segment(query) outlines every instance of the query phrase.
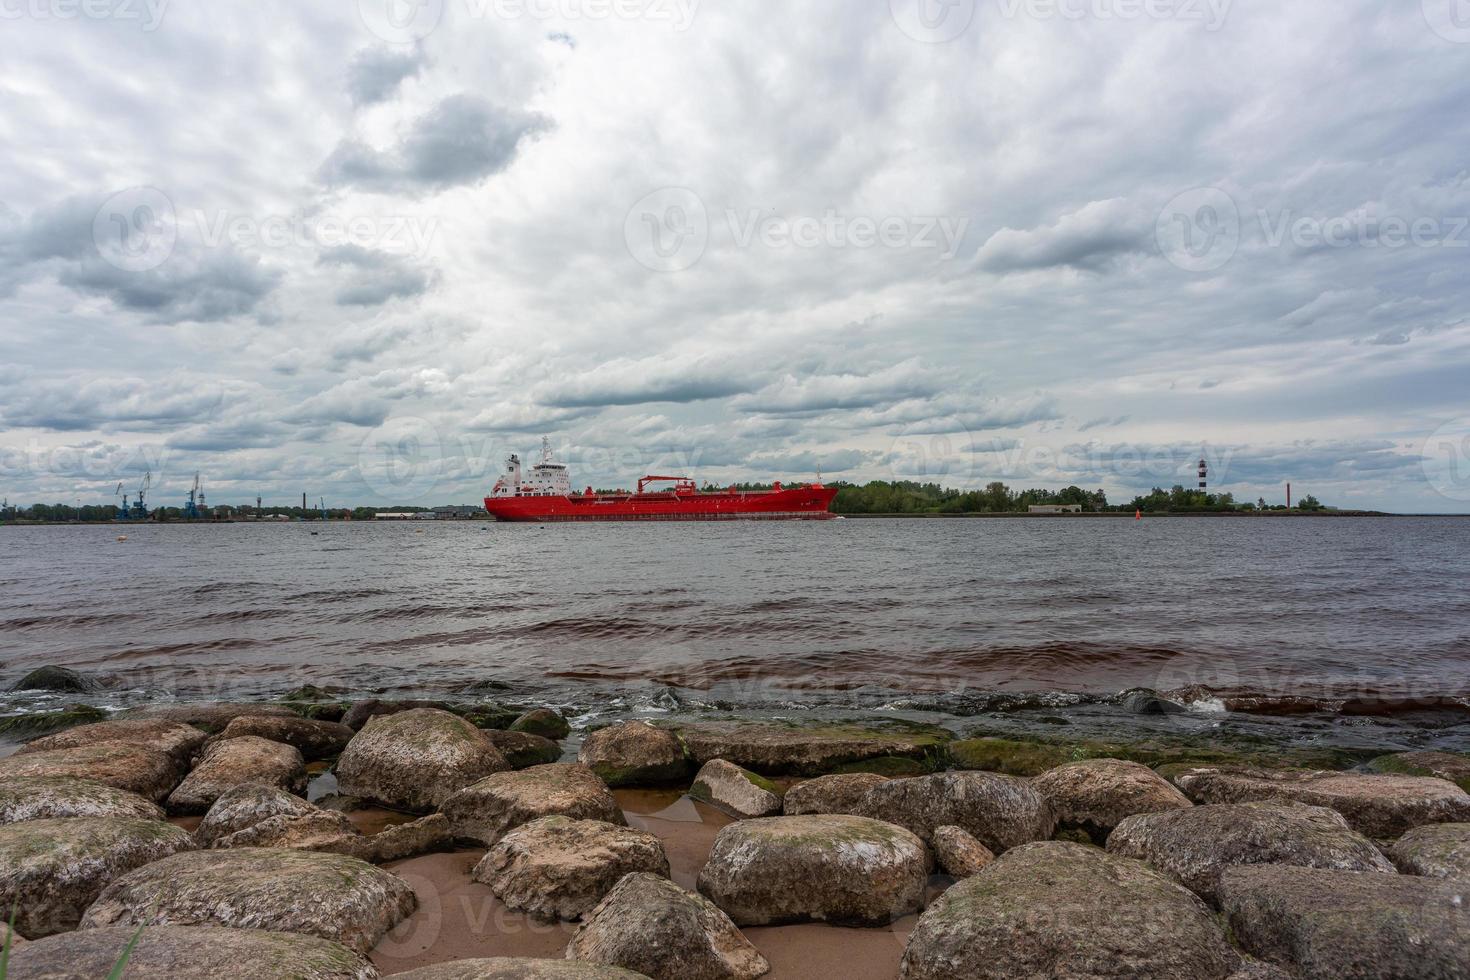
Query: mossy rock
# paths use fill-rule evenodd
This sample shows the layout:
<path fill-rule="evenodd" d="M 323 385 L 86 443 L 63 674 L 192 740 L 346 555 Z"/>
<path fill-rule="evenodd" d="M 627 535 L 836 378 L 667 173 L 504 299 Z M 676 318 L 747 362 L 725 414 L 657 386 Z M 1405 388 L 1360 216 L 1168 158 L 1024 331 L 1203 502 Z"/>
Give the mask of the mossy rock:
<path fill-rule="evenodd" d="M 334 701 L 283 701 L 279 703 L 298 716 L 308 720 L 339 722 L 350 707 L 350 702 Z"/>
<path fill-rule="evenodd" d="M 570 733 L 570 724 L 559 714 L 547 708 L 539 708 L 528 711 L 521 715 L 509 726 L 509 730 L 536 735 L 555 741 L 566 738 Z"/>
<path fill-rule="evenodd" d="M 936 770 L 934 763 L 928 759 L 920 760 L 899 756 L 881 756 L 875 758 L 846 763 L 835 768 L 832 774 L 874 774 L 894 778 L 901 778 L 925 775 Z"/>
<path fill-rule="evenodd" d="M 1435 777 L 1449 780 L 1470 793 L 1470 756 L 1458 753 L 1421 751 L 1383 755 L 1369 761 L 1365 767 L 1375 773 Z"/>
<path fill-rule="evenodd" d="M 0 738 L 22 739 L 37 737 L 85 724 L 89 724 L 107 720 L 110 716 L 107 711 L 85 705 L 74 705 L 63 710 L 16 715 L 0 718 Z"/>
<path fill-rule="evenodd" d="M 1068 763 L 1098 758 L 1120 759 L 1155 767 L 1189 767 L 1220 765 L 1245 765 L 1268 768 L 1348 769 L 1377 753 L 1370 750 L 1336 749 L 1332 748 L 1304 749 L 1281 746 L 1259 739 L 1238 739 L 1227 742 L 1190 739 L 1159 739 L 1122 742 L 1091 740 L 1022 739 L 999 737 L 974 737 L 947 744 L 948 763 L 954 768 L 983 770 L 1030 777 Z"/>
<path fill-rule="evenodd" d="M 460 705 L 451 705 L 450 709 L 481 729 L 494 730 L 510 730 L 520 716 L 520 712 L 514 709 L 491 703 L 484 704 Z"/>
<path fill-rule="evenodd" d="M 100 690 L 101 686 L 96 680 L 69 668 L 52 665 L 47 665 L 32 670 L 11 687 L 11 691 L 24 691 L 39 690 L 59 692 L 86 693 Z"/>
<path fill-rule="evenodd" d="M 694 762 L 701 765 L 713 759 L 724 759 L 747 769 L 771 775 L 819 775 L 854 770 L 846 767 L 873 760 L 907 758 L 932 768 L 935 760 L 943 758 L 942 747 L 954 736 L 941 727 L 896 719 L 804 723 L 775 720 L 724 719 L 663 724 L 678 736 Z"/>

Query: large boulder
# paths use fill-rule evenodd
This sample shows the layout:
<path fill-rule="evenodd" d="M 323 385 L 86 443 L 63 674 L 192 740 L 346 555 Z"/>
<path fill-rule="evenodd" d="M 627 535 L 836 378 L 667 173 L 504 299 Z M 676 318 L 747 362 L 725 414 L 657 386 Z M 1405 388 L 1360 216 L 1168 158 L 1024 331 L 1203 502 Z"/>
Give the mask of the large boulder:
<path fill-rule="evenodd" d="M 1138 763 L 1114 759 L 1092 759 L 1067 764 L 1048 771 L 1032 780 L 1032 785 L 1049 803 L 1061 827 L 1085 831 L 1099 842 L 1106 840 L 1108 833 L 1124 818 L 1138 814 L 1161 812 L 1190 807 L 1192 803 L 1179 790 L 1148 767 Z"/>
<path fill-rule="evenodd" d="M 588 766 L 611 787 L 659 785 L 682 782 L 687 779 L 692 767 L 684 746 L 674 734 L 643 721 L 631 721 L 594 731 L 587 735 L 579 749 L 578 760 Z"/>
<path fill-rule="evenodd" d="M 195 838 L 200 847 L 210 847 L 213 842 L 276 816 L 300 816 L 320 811 L 317 807 L 298 796 L 276 786 L 258 783 L 242 783 L 227 790 L 216 798 L 195 830 Z"/>
<path fill-rule="evenodd" d="M 159 719 L 124 719 L 98 722 L 73 728 L 34 740 L 17 750 L 17 755 L 109 743 L 123 743 L 143 746 L 167 753 L 181 766 L 186 768 L 208 735 L 201 730 L 183 723 Z"/>
<path fill-rule="evenodd" d="M 510 726 L 509 731 L 537 735 L 555 741 L 566 738 L 570 733 L 570 725 L 561 715 L 551 709 L 539 708 L 527 711 L 515 719 Z"/>
<path fill-rule="evenodd" d="M 188 832 L 161 821 L 128 817 L 79 817 L 32 820 L 0 826 L 0 909 L 16 911 L 16 930 L 32 940 L 76 928 L 83 913 L 110 881 L 134 869 L 195 846 Z"/>
<path fill-rule="evenodd" d="M 702 896 L 686 891 L 665 878 L 646 872 L 626 875 L 588 915 L 567 946 L 567 959 L 621 967 L 655 980 L 754 980 L 770 970 L 768 962 L 719 908 Z"/>
<path fill-rule="evenodd" d="M 315 937 L 259 930 L 196 926 L 157 925 L 139 932 L 133 928 L 101 928 L 75 932 L 28 944 L 12 955 L 9 964 L 12 977 L 54 980 L 78 980 L 109 977 L 136 935 L 136 943 L 128 954 L 124 976 L 129 980 L 216 980 L 223 975 L 260 980 L 376 980 L 379 974 L 362 956 L 340 944 Z"/>
<path fill-rule="evenodd" d="M 933 832 L 931 844 L 937 863 L 944 872 L 958 879 L 969 878 L 994 861 L 995 855 L 971 835 L 959 827 L 942 825 Z"/>
<path fill-rule="evenodd" d="M 1381 756 L 1368 761 L 1367 768 L 1380 773 L 1435 777 L 1453 782 L 1470 793 L 1470 757 L 1455 753 L 1431 751 L 1412 751 Z"/>
<path fill-rule="evenodd" d="M 937 827 L 951 825 L 964 829 L 993 852 L 999 853 L 1024 843 L 1049 839 L 1055 830 L 1055 817 L 1046 801 L 1025 779 L 983 772 L 945 772 L 917 778 L 892 780 L 868 790 L 857 806 L 859 814 L 901 825 L 927 841 Z"/>
<path fill-rule="evenodd" d="M 1401 873 L 1428 877 L 1457 879 L 1463 882 L 1470 882 L 1470 824 L 1429 824 L 1411 830 L 1392 845 L 1388 854 Z"/>
<path fill-rule="evenodd" d="M 28 820 L 73 817 L 129 817 L 163 820 L 164 811 L 154 803 L 140 795 L 97 782 L 70 777 L 53 777 L 35 776 L 0 778 L 0 825 Z"/>
<path fill-rule="evenodd" d="M 782 814 L 782 796 L 779 788 L 768 780 L 731 763 L 716 759 L 706 763 L 699 771 L 689 792 L 691 798 L 709 804 L 739 819 L 772 816 Z"/>
<path fill-rule="evenodd" d="M 783 798 L 783 811 L 785 815 L 830 814 L 854 814 L 860 800 L 867 791 L 888 781 L 889 777 L 870 773 L 852 773 L 822 776 L 804 781 L 788 789 Z"/>
<path fill-rule="evenodd" d="M 626 821 L 616 801 L 606 786 L 590 768 L 577 763 L 557 763 L 492 775 L 463 789 L 444 800 L 440 811 L 447 818 L 456 837 L 493 847 L 509 830 L 541 817 L 557 815 L 586 820 L 598 820 L 625 826 Z"/>
<path fill-rule="evenodd" d="M 1216 903 L 1219 878 L 1228 867 L 1256 864 L 1281 864 L 1348 871 L 1393 873 L 1393 867 L 1371 842 L 1352 830 L 1340 814 L 1325 808 L 1264 803 L 1207 805 L 1130 817 L 1122 821 L 1107 840 L 1108 852 L 1145 861 L 1166 873 L 1211 903 Z"/>
<path fill-rule="evenodd" d="M 762 925 L 814 921 L 853 926 L 881 926 L 921 908 L 931 865 L 930 855 L 922 840 L 900 826 L 862 817 L 842 815 L 811 815 L 745 820 L 725 826 L 716 837 L 707 862 L 698 877 L 698 888 L 739 925 Z"/>
<path fill-rule="evenodd" d="M 640 871 L 669 877 L 669 863 L 661 840 L 650 834 L 596 820 L 580 820 L 550 815 L 511 829 L 486 855 L 473 870 L 472 879 L 489 885 L 497 897 L 513 910 L 529 913 L 543 920 L 576 920 L 593 908 L 624 875 Z"/>
<path fill-rule="evenodd" d="M 556 742 L 542 736 L 524 732 L 489 729 L 481 731 L 501 753 L 512 768 L 521 769 L 536 765 L 555 763 L 561 759 L 562 749 Z"/>
<path fill-rule="evenodd" d="M 941 729 L 918 726 L 867 726 L 852 724 L 796 725 L 765 722 L 686 722 L 673 727 L 695 764 L 701 765 L 716 757 L 767 775 L 822 775 L 867 762 L 897 759 L 922 760 L 931 755 L 951 737 Z"/>
<path fill-rule="evenodd" d="M 506 957 L 450 961 L 394 975 L 399 980 L 648 980 L 643 976 L 621 968 L 573 961 Z"/>
<path fill-rule="evenodd" d="M 301 753 L 293 747 L 254 736 L 242 736 L 210 743 L 200 755 L 195 767 L 169 796 L 166 804 L 169 811 L 176 814 L 203 814 L 225 792 L 244 782 L 274 786 L 301 796 L 306 792 L 307 775 Z"/>
<path fill-rule="evenodd" d="M 1275 865 L 1229 868 L 1221 878 L 1220 901 L 1234 936 L 1244 949 L 1256 956 L 1289 969 L 1306 980 L 1345 980 L 1394 977 L 1403 980 L 1437 980 L 1470 976 L 1470 905 L 1465 904 L 1463 882 L 1399 875 L 1365 874 Z"/>
<path fill-rule="evenodd" d="M 368 838 L 368 859 L 375 863 L 383 863 L 400 860 L 426 853 L 447 849 L 452 846 L 453 838 L 449 822 L 444 815 L 435 813 L 413 821 L 388 827 Z"/>
<path fill-rule="evenodd" d="M 1224 980 L 1237 968 L 1240 960 L 1206 906 L 1197 897 L 1141 862 L 1110 855 L 1094 847 L 1064 842 L 1042 842 L 1015 847 L 977 874 L 954 885 L 928 907 L 911 933 L 900 969 L 901 980 L 1018 980 L 1037 977 L 1078 978 L 1124 977 L 1136 980 L 1189 978 Z"/>
<path fill-rule="evenodd" d="M 340 719 L 341 723 L 355 730 L 360 730 L 370 719 L 420 709 L 430 709 L 447 711 L 451 708 L 447 702 L 421 699 L 394 701 L 388 701 L 377 699 L 365 699 L 354 702 Z"/>
<path fill-rule="evenodd" d="M 371 718 L 345 748 L 335 768 L 340 792 L 412 812 L 432 811 L 451 795 L 485 777 L 511 768 L 501 753 L 475 725 L 451 713 L 433 708 L 419 708 Z"/>
<path fill-rule="evenodd" d="M 99 691 L 102 687 L 94 678 L 80 673 L 70 668 L 54 665 L 46 665 L 31 670 L 10 688 L 11 691 L 32 691 L 39 690 L 69 693 L 85 693 Z"/>
<path fill-rule="evenodd" d="M 108 742 L 11 756 L 0 760 L 0 781 L 15 777 L 68 777 L 98 782 L 137 794 L 155 802 L 163 801 L 178 783 L 184 771 L 168 753 L 140 745 Z"/>
<path fill-rule="evenodd" d="M 121 717 L 165 720 L 187 724 L 211 734 L 221 731 L 234 718 L 244 716 L 267 716 L 290 717 L 295 715 L 289 709 L 276 705 L 253 703 L 203 702 L 168 705 L 156 705 L 131 709 L 121 713 Z"/>
<path fill-rule="evenodd" d="M 373 854 L 369 838 L 362 835 L 346 815 L 335 811 L 317 810 L 308 814 L 274 816 L 215 840 L 211 846 L 215 848 L 282 848 L 345 854 L 371 861 Z"/>
<path fill-rule="evenodd" d="M 412 913 L 417 904 L 412 890 L 404 880 L 355 858 L 334 853 L 266 848 L 240 848 L 179 853 L 131 872 L 108 885 L 82 918 L 82 927 L 178 925 L 215 925 L 307 934 L 337 941 L 363 954 L 370 950 L 388 930 Z"/>
<path fill-rule="evenodd" d="M 1265 770 L 1242 767 L 1196 768 L 1175 774 L 1172 780 L 1197 803 L 1279 802 L 1328 807 L 1342 814 L 1353 829 L 1372 838 L 1393 839 L 1414 827 L 1430 823 L 1470 821 L 1470 794 L 1448 781 L 1439 778 L 1304 770 Z"/>
<path fill-rule="evenodd" d="M 300 752 L 305 760 L 312 761 L 333 757 L 341 753 L 356 733 L 343 724 L 296 717 L 281 717 L 266 715 L 246 715 L 233 718 L 215 738 L 223 740 L 250 735 L 293 746 Z"/>

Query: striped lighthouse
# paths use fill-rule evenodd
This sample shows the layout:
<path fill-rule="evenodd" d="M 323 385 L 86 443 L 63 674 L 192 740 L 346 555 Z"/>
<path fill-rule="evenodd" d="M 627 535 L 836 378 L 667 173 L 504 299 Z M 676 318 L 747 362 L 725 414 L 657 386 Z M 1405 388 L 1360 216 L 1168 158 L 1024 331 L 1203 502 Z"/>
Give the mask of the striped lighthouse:
<path fill-rule="evenodd" d="M 1207 463 L 1205 459 L 1201 458 L 1198 464 L 1198 490 L 1203 493 L 1207 492 Z"/>

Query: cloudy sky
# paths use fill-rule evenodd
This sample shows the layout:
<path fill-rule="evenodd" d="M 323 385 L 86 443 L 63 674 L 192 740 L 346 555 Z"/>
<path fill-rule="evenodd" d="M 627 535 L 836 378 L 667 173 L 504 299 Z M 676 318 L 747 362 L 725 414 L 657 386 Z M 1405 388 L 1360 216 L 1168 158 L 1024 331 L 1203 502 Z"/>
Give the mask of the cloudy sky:
<path fill-rule="evenodd" d="M 530 454 L 547 434 L 581 485 L 626 486 L 644 472 L 688 471 L 700 479 L 927 478 L 955 485 L 1103 486 L 1114 499 L 1188 479 L 1201 453 L 1211 458 L 1215 487 L 1278 501 L 1286 481 L 1331 503 L 1412 511 L 1470 511 L 1470 11 L 1464 0 L 816 0 L 793 5 L 672 0 L 190 0 L 0 0 L 0 491 L 12 501 L 103 501 L 153 468 L 155 504 L 179 504 L 198 470 L 213 502 L 327 497 L 329 504 L 473 502 L 487 490 L 507 451 Z"/>

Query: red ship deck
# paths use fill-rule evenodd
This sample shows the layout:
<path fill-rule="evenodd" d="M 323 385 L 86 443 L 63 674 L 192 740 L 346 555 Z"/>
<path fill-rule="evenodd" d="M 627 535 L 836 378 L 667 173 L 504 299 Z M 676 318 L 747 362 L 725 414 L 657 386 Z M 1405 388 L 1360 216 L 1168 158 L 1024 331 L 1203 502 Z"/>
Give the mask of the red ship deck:
<path fill-rule="evenodd" d="M 734 491 L 706 492 L 670 491 L 647 493 L 496 496 L 484 498 L 486 510 L 498 520 L 517 522 L 590 521 L 695 521 L 825 519 L 834 516 L 828 511 L 837 489 L 812 485 L 765 491 Z"/>

